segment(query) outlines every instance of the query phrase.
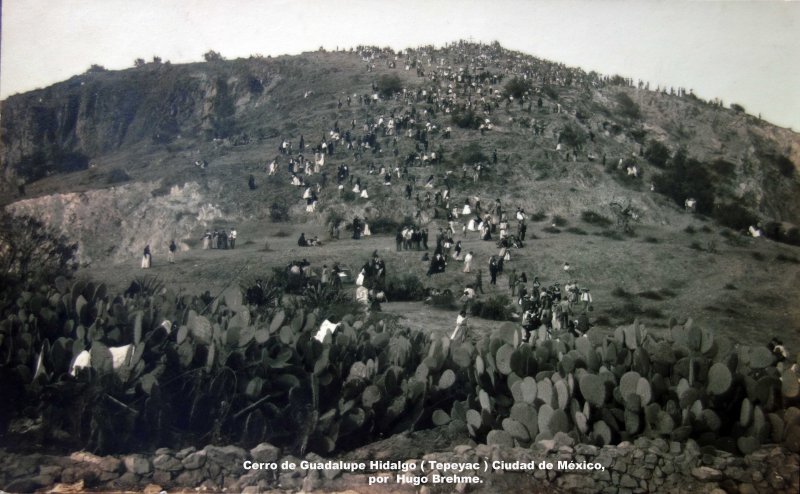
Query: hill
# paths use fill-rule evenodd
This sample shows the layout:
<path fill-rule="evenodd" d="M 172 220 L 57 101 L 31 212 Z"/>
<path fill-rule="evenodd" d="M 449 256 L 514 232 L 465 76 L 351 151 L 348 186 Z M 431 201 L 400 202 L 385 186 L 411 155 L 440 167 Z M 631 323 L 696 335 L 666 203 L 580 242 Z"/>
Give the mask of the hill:
<path fill-rule="evenodd" d="M 684 88 L 650 88 L 647 82 L 589 73 L 491 45 L 457 43 L 443 48 L 423 47 L 398 53 L 371 47 L 287 57 L 222 60 L 183 65 L 150 63 L 122 71 L 92 70 L 51 87 L 8 98 L 3 104 L 2 134 L 5 201 L 11 210 L 39 215 L 80 243 L 79 256 L 87 271 L 121 287 L 137 274 L 136 263 L 145 243 L 162 259 L 170 240 L 176 239 L 191 266 L 159 274 L 192 290 L 200 282 L 220 286 L 248 252 L 264 258 L 269 266 L 283 265 L 294 256 L 358 266 L 376 246 L 391 250 L 395 226 L 410 222 L 426 224 L 432 233 L 445 225 L 446 208 L 435 206 L 434 192 L 450 187 L 451 209 L 478 197 L 486 208 L 497 200 L 508 210 L 519 206 L 540 221 L 530 223 L 535 239 L 513 256 L 512 266 L 552 282 L 565 281 L 559 269 L 567 259 L 577 267 L 576 277 L 595 292 L 598 323 L 613 324 L 637 315 L 663 325 L 670 314 L 685 318 L 687 309 L 711 327 L 756 329 L 767 317 L 772 327 L 797 327 L 800 319 L 792 304 L 765 314 L 764 306 L 783 305 L 797 279 L 795 248 L 744 237 L 737 232 L 759 221 L 772 238 L 796 243 L 800 206 L 799 135 L 746 114 L 740 106 L 701 101 Z M 297 152 L 302 135 L 307 160 L 324 141 L 336 147 L 325 159 L 326 186 L 320 188 L 316 212 L 306 213 L 301 189 L 289 185 L 288 156 L 277 151 L 284 140 Z M 330 218 L 362 217 L 388 238 L 362 243 L 339 241 L 312 252 L 293 248 L 300 231 L 326 239 Z M 240 230 L 244 249 L 232 257 L 198 250 L 204 230 L 235 226 Z M 615 219 L 614 203 L 631 206 L 640 217 L 633 238 L 602 222 Z M 370 194 L 366 201 L 334 187 L 337 167 L 346 164 Z M 391 266 L 405 266 L 423 278 L 426 267 L 406 254 L 387 253 Z M 496 247 L 473 239 L 465 242 L 483 266 Z M 470 277 L 448 271 L 440 285 L 469 283 Z M 685 198 L 696 197 L 699 216 L 684 213 L 682 205 Z M 415 187 L 411 200 L 405 200 L 403 187 L 410 177 Z M 383 167 L 395 176 L 391 188 L 377 172 Z M 277 158 L 278 174 L 267 176 L 267 165 Z M 305 178 L 314 185 L 323 181 L 318 173 Z M 474 166 L 481 163 L 481 178 L 473 180 Z M 429 176 L 434 176 L 434 189 L 423 187 Z M 427 162 L 435 151 L 439 163 Z M 266 242 L 273 249 L 260 254 Z M 252 174 L 256 188 L 247 187 Z"/>

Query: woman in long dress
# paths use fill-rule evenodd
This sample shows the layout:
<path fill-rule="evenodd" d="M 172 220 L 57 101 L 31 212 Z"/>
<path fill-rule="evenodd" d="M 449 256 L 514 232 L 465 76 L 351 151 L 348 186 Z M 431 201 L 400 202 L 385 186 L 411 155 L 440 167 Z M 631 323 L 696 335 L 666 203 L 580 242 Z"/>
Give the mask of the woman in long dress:
<path fill-rule="evenodd" d="M 151 253 L 149 244 L 145 246 L 142 259 L 141 266 L 143 269 L 147 269 L 151 267 Z"/>

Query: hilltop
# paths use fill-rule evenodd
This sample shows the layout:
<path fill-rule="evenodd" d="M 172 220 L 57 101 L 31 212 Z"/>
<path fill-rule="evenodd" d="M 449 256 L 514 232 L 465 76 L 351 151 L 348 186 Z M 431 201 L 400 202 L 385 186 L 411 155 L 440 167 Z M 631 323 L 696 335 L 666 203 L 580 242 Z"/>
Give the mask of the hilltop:
<path fill-rule="evenodd" d="M 755 341 L 764 323 L 777 334 L 799 326 L 800 312 L 790 301 L 799 276 L 796 247 L 742 236 L 738 231 L 758 222 L 775 239 L 796 242 L 800 210 L 800 136 L 748 114 L 740 106 L 701 101 L 684 88 L 651 88 L 646 82 L 586 72 L 491 45 L 458 43 L 444 48 L 423 47 L 398 53 L 371 47 L 286 57 L 225 60 L 211 55 L 208 62 L 192 64 L 147 63 L 124 71 L 92 70 L 51 87 L 11 97 L 3 103 L 2 157 L 6 204 L 15 211 L 39 215 L 79 241 L 84 273 L 123 289 L 139 272 L 135 265 L 145 243 L 163 260 L 169 240 L 178 239 L 182 250 L 177 266 L 154 269 L 163 279 L 189 291 L 222 287 L 244 262 L 252 262 L 264 270 L 303 256 L 315 265 L 337 261 L 356 268 L 377 248 L 384 252 L 390 271 L 415 273 L 423 280 L 426 266 L 416 253 L 393 253 L 394 227 L 410 221 L 425 224 L 433 233 L 446 225 L 444 208 L 434 206 L 433 194 L 450 184 L 451 209 L 477 196 L 485 207 L 498 199 L 508 212 L 519 206 L 534 217 L 529 229 L 537 238 L 512 255 L 511 267 L 550 282 L 566 282 L 560 268 L 565 260 L 577 267 L 574 276 L 596 295 L 596 324 L 607 327 L 638 316 L 660 327 L 672 314 L 681 320 L 690 315 L 708 326 Z M 326 161 L 327 184 L 319 193 L 317 212 L 306 213 L 301 189 L 291 186 L 280 144 L 286 140 L 297 153 L 301 135 L 309 148 L 331 140 L 335 127 L 358 143 L 374 131 L 374 140 L 357 155 L 340 141 Z M 328 219 L 366 217 L 378 236 L 365 241 L 339 240 L 318 249 L 297 249 L 295 240 L 301 231 L 327 241 Z M 238 227 L 241 247 L 236 253 L 198 250 L 205 229 Z M 336 168 L 344 163 L 369 191 L 368 201 L 335 188 Z M 631 204 L 640 218 L 631 237 L 615 229 L 612 203 Z M 455 314 L 429 315 L 421 307 L 403 308 L 405 318 L 421 326 L 433 320 L 448 327 Z M 472 279 L 452 267 L 429 284 L 458 288 Z M 494 242 L 478 242 L 474 232 L 464 246 L 475 251 L 481 267 L 496 250 Z M 405 172 L 387 188 L 380 175 L 368 173 L 369 165 Z M 411 175 L 421 202 L 404 199 L 403 186 Z M 685 213 L 681 204 L 689 195 L 698 198 L 698 215 Z M 407 126 L 393 135 L 386 125 L 391 118 Z M 279 174 L 267 176 L 267 165 L 278 156 Z M 429 165 L 420 158 L 436 151 L 441 163 Z M 474 166 L 481 163 L 482 176 L 473 182 Z M 248 189 L 248 176 L 254 176 L 256 189 Z M 432 174 L 436 188 L 423 188 Z M 17 188 L 23 178 L 25 197 Z M 638 177 L 627 175 L 635 165 Z"/>

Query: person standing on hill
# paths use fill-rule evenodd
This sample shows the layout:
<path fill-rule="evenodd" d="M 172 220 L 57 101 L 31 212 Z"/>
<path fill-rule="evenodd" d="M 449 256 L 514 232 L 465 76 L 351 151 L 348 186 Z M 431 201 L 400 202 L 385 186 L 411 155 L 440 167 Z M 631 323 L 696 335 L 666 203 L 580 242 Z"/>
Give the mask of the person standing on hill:
<path fill-rule="evenodd" d="M 470 271 L 471 265 L 473 258 L 473 252 L 471 251 L 466 254 L 466 255 L 464 259 L 464 267 L 463 272 L 465 273 L 469 273 Z"/>
<path fill-rule="evenodd" d="M 496 285 L 496 281 L 497 275 L 499 270 L 498 263 L 496 256 L 492 256 L 489 263 L 490 281 L 490 285 Z"/>
<path fill-rule="evenodd" d="M 235 243 L 237 236 L 237 232 L 235 228 L 235 227 L 231 229 L 229 236 L 229 241 L 230 249 L 234 249 L 235 247 Z"/>
<path fill-rule="evenodd" d="M 174 263 L 174 259 L 175 253 L 177 249 L 177 245 L 175 244 L 174 240 L 172 240 L 169 246 L 168 259 L 169 263 Z"/>
<path fill-rule="evenodd" d="M 456 326 L 450 338 L 452 341 L 456 341 L 463 342 L 466 338 L 466 323 L 467 319 L 466 310 L 462 310 L 457 317 Z"/>
<path fill-rule="evenodd" d="M 144 249 L 143 254 L 141 265 L 142 269 L 149 269 L 151 266 L 151 253 L 149 244 L 147 244 Z"/>

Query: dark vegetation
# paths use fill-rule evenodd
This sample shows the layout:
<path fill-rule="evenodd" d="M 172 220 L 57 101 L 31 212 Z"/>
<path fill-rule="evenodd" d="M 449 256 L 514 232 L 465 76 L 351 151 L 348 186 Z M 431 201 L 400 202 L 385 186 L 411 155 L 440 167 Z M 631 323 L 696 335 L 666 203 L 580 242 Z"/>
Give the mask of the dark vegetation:
<path fill-rule="evenodd" d="M 75 256 L 78 247 L 77 243 L 70 243 L 67 238 L 37 219 L 25 215 L 15 216 L 3 209 L 0 213 L 0 284 L 3 290 L 10 290 L 14 287 L 45 282 L 60 276 L 70 275 L 77 267 Z"/>

